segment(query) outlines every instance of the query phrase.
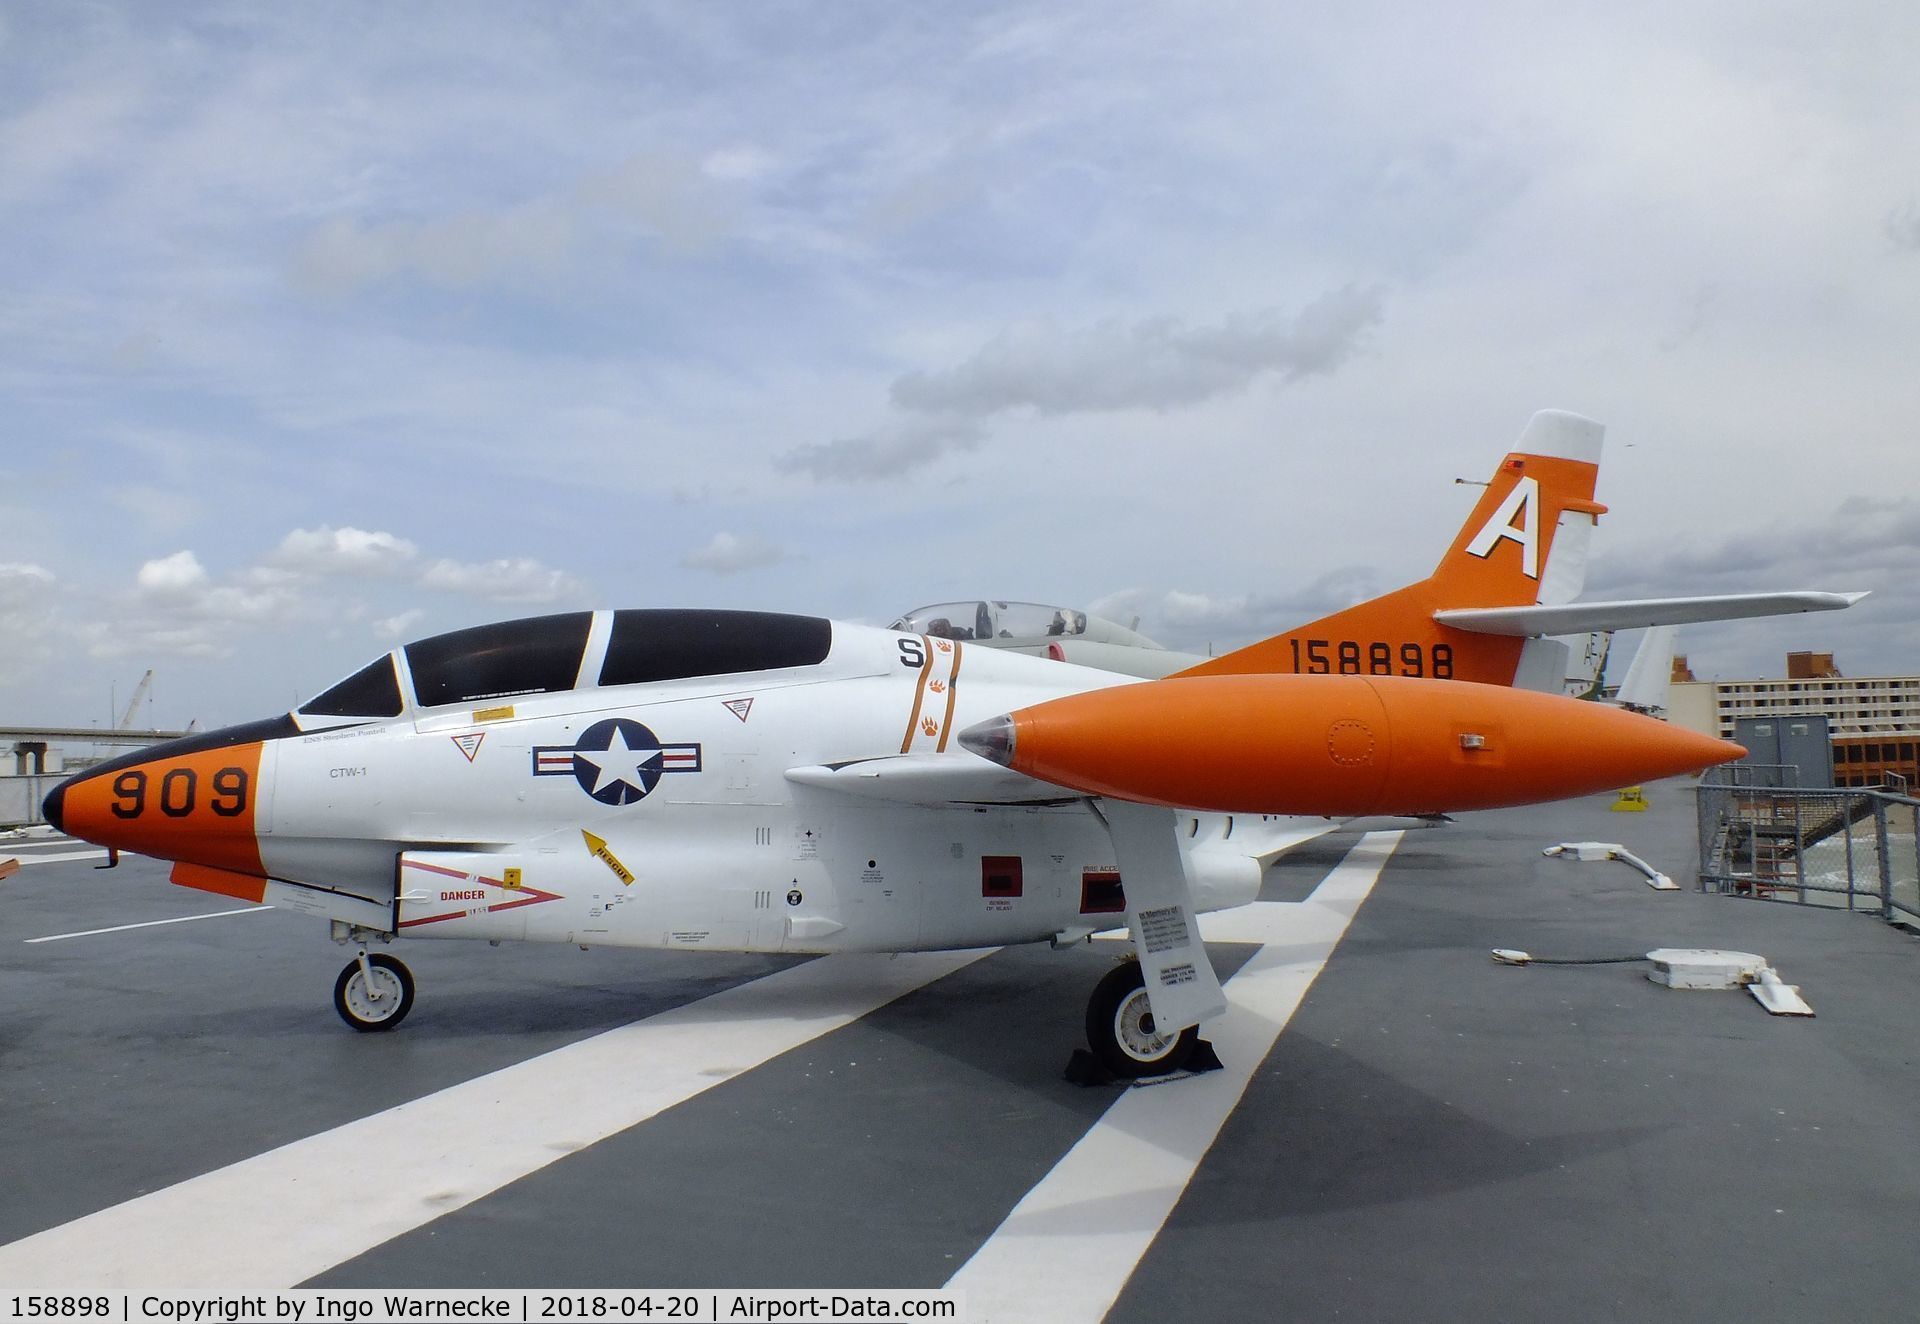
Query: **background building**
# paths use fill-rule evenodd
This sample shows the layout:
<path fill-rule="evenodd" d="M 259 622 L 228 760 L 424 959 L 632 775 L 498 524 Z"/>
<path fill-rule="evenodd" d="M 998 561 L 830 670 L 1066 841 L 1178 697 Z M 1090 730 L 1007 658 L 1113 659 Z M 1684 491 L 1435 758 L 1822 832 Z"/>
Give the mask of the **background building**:
<path fill-rule="evenodd" d="M 1676 659 L 1668 711 L 1668 720 L 1694 730 L 1731 739 L 1741 718 L 1783 718 L 1822 715 L 1829 720 L 1836 786 L 1884 785 L 1890 775 L 1904 778 L 1908 786 L 1920 785 L 1920 677 L 1842 677 L 1831 653 L 1789 653 L 1785 679 L 1692 681 L 1683 656 Z"/>

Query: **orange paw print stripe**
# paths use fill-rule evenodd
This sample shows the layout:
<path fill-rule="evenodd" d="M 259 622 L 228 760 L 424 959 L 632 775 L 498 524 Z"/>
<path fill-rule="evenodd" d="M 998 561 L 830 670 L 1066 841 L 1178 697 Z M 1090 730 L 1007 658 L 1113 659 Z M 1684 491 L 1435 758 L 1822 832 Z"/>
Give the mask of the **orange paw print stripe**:
<path fill-rule="evenodd" d="M 901 747 L 901 753 L 945 751 L 950 736 L 963 648 L 950 640 L 921 636 L 925 660 L 916 677 L 914 697 Z"/>

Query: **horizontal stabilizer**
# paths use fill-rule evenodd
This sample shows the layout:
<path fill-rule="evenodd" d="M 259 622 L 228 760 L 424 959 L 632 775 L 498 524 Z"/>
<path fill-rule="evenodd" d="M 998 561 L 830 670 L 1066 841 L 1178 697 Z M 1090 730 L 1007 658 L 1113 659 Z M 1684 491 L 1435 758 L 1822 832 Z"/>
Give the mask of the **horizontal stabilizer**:
<path fill-rule="evenodd" d="M 914 753 L 791 768 L 785 774 L 789 782 L 878 800 L 934 806 L 954 804 L 991 804 L 1024 805 L 1063 803 L 1086 798 L 1079 792 L 1011 770 L 968 753 Z"/>
<path fill-rule="evenodd" d="M 1706 596 L 1437 610 L 1432 617 L 1442 625 L 1474 633 L 1514 637 L 1572 634 L 1846 609 L 1867 596 L 1865 592 L 1838 593 L 1814 591 Z"/>

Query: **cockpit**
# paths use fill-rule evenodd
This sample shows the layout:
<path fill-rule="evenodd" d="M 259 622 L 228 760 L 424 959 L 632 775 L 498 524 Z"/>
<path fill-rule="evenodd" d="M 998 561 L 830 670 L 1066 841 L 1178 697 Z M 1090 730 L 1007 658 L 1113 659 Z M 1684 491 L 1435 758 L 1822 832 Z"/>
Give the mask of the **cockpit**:
<path fill-rule="evenodd" d="M 974 600 L 938 604 L 919 608 L 899 618 L 889 627 L 896 630 L 962 640 L 1039 639 L 1085 635 L 1089 618 L 1085 612 L 1069 608 L 1027 602 Z"/>
<path fill-rule="evenodd" d="M 296 710 L 300 717 L 377 719 L 397 717 L 410 709 L 486 703 L 584 688 L 617 686 L 819 665 L 832 649 L 832 625 L 824 618 L 747 611 L 644 609 L 569 613 L 495 623 L 442 634 L 408 644 L 367 665 Z"/>

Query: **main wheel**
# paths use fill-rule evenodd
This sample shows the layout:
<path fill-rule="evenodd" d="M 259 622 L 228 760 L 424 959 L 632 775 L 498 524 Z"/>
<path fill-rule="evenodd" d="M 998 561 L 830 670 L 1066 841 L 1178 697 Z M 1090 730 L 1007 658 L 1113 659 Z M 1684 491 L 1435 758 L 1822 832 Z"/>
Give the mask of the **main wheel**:
<path fill-rule="evenodd" d="M 356 1030 L 364 1032 L 388 1031 L 397 1027 L 409 1012 L 414 999 L 414 984 L 408 968 L 394 957 L 381 953 L 368 956 L 373 986 L 370 990 L 358 959 L 348 963 L 337 979 L 334 991 L 334 1003 L 342 1019 Z"/>
<path fill-rule="evenodd" d="M 1185 1065 L 1198 1040 L 1198 1027 L 1187 1027 L 1171 1037 L 1157 1032 L 1144 984 L 1140 963 L 1131 959 L 1115 967 L 1098 983 L 1088 1003 L 1086 1022 L 1087 1039 L 1094 1054 L 1115 1076 L 1130 1079 L 1173 1073 Z"/>

